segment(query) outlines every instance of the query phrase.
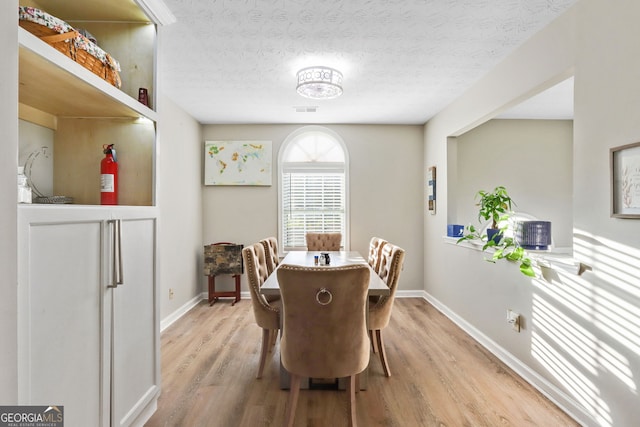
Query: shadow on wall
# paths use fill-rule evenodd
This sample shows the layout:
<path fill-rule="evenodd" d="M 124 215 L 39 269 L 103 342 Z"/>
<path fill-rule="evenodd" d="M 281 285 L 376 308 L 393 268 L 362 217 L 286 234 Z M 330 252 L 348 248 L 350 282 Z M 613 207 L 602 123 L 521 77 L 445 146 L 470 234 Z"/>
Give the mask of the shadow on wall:
<path fill-rule="evenodd" d="M 593 273 L 588 272 L 581 276 L 560 274 L 551 282 L 537 281 L 533 297 L 532 318 L 532 355 L 601 426 L 611 427 L 618 425 L 611 415 L 621 410 L 612 410 L 611 406 L 621 406 L 626 413 L 636 411 L 636 419 L 640 417 L 640 407 L 630 399 L 637 399 L 640 386 L 640 250 L 613 241 L 576 230 L 574 234 L 574 250 L 576 258 L 592 266 Z M 597 384 L 609 384 L 606 390 L 600 389 Z"/>

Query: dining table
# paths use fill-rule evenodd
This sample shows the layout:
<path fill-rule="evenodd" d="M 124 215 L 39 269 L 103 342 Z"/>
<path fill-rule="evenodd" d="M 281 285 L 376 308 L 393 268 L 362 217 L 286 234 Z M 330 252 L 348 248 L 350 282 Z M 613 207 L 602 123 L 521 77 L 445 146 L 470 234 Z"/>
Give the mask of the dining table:
<path fill-rule="evenodd" d="M 285 264 L 298 266 L 311 267 L 337 267 L 349 265 L 360 264 L 369 266 L 370 270 L 370 274 L 368 292 L 368 296 L 382 296 L 390 294 L 390 290 L 386 284 L 371 267 L 363 256 L 358 251 L 289 251 L 280 262 L 279 265 Z M 260 293 L 264 295 L 280 295 L 280 290 L 277 275 L 277 267 L 263 284 L 260 289 Z M 281 389 L 288 389 L 290 384 L 290 375 L 280 362 L 280 385 Z M 359 376 L 360 389 L 363 390 L 367 388 L 368 366 Z M 330 261 L 329 265 L 320 265 L 320 258 L 323 254 L 328 254 Z M 301 388 L 313 388 L 313 378 L 310 382 L 308 379 L 301 382 Z M 339 379 L 337 388 L 344 389 L 347 382 L 343 379 Z M 326 388 L 323 381 L 318 388 Z M 315 257 L 318 256 L 318 264 L 316 264 Z M 283 316 L 280 316 L 282 329 L 282 322 Z M 368 308 L 366 312 L 368 315 Z"/>

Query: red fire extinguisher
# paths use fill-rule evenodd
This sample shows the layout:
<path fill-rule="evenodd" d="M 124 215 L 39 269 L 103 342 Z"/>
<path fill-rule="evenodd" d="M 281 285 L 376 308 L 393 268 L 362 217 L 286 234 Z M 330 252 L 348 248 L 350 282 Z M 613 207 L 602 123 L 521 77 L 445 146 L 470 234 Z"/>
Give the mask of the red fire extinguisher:
<path fill-rule="evenodd" d="M 101 162 L 101 205 L 118 205 L 118 167 L 116 153 L 114 146 L 114 144 L 103 145 L 103 151 L 105 155 Z"/>

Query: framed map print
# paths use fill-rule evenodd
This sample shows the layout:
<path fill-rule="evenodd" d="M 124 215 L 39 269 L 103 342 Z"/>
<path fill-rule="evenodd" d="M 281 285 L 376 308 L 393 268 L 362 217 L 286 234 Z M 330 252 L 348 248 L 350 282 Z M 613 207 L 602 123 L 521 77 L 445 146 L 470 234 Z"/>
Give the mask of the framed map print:
<path fill-rule="evenodd" d="M 251 186 L 272 186 L 272 141 L 205 141 L 204 164 L 204 185 Z"/>

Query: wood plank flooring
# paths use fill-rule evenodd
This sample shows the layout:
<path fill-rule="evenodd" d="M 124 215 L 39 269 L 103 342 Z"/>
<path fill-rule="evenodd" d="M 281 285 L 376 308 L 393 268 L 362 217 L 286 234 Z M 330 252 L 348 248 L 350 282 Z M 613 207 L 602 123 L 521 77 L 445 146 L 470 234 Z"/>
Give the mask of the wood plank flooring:
<path fill-rule="evenodd" d="M 381 426 L 450 426 L 579 426 L 573 420 L 423 299 L 396 299 L 390 325 L 383 331 L 392 377 L 385 378 L 377 355 L 372 354 L 368 389 L 356 395 L 358 422 L 360 427 Z M 147 427 L 166 426 L 249 427 L 282 425 L 289 391 L 279 389 L 279 347 L 277 343 L 268 359 L 262 379 L 256 379 L 262 332 L 254 321 L 250 300 L 243 300 L 231 308 L 231 300 L 222 300 L 210 307 L 204 301 L 161 334 L 162 391 L 157 411 L 147 423 Z M 301 390 L 296 415 L 296 426 L 319 427 L 348 425 L 347 392 L 330 390 Z"/>

